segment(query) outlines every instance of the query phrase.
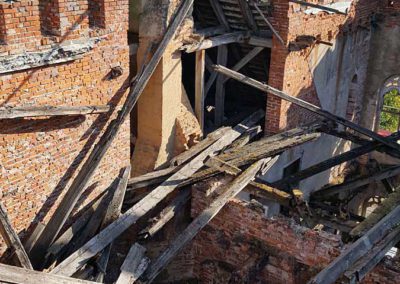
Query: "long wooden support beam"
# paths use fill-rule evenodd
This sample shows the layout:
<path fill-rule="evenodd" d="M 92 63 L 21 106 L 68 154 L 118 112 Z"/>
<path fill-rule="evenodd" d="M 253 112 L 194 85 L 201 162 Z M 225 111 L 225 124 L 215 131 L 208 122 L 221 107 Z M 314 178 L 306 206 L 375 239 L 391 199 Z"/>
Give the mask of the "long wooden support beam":
<path fill-rule="evenodd" d="M 105 113 L 110 110 L 110 106 L 69 106 L 71 107 L 63 106 L 58 107 L 52 106 L 43 106 L 41 107 L 26 107 L 4 108 L 0 108 L 0 119 L 4 119 L 27 118 L 32 117 L 55 116 L 82 115 L 97 114 Z"/>
<path fill-rule="evenodd" d="M 142 246 L 136 243 L 131 247 L 131 248 L 121 268 L 121 273 L 116 283 L 117 284 L 132 284 L 144 273 L 147 268 L 150 261 L 145 255 L 146 249 Z"/>
<path fill-rule="evenodd" d="M 395 246 L 400 242 L 400 226 L 399 226 L 390 233 L 375 247 L 367 254 L 361 259 L 355 263 L 353 267 L 352 267 L 344 273 L 345 277 L 348 278 L 350 283 L 360 283 L 367 274 L 386 256 L 387 252 Z"/>
<path fill-rule="evenodd" d="M 330 264 L 307 283 L 310 284 L 332 284 L 347 270 L 358 260 L 363 257 L 366 253 L 374 247 L 374 245 L 384 238 L 388 233 L 392 229 L 400 223 L 400 205 L 384 218 L 364 235 L 351 245 L 343 252 Z"/>
<path fill-rule="evenodd" d="M 322 200 L 337 194 L 344 192 L 355 191 L 362 186 L 367 185 L 373 182 L 380 181 L 400 174 L 400 166 L 395 166 L 379 172 L 375 174 L 364 177 L 359 178 L 346 182 L 342 184 L 335 185 L 321 189 L 312 193 L 312 200 Z"/>
<path fill-rule="evenodd" d="M 310 103 L 295 97 L 289 95 L 266 84 L 264 84 L 258 81 L 220 65 L 215 65 L 214 69 L 218 72 L 234 79 L 238 81 L 258 89 L 265 92 L 272 94 L 282 99 L 292 103 L 310 111 L 328 119 L 350 128 L 357 132 L 365 135 L 390 147 L 396 150 L 396 151 L 400 151 L 400 145 L 370 130 L 360 126 L 346 119 L 331 113 L 316 106 Z"/>
<path fill-rule="evenodd" d="M 321 162 L 293 174 L 288 177 L 282 179 L 271 184 L 274 187 L 281 188 L 285 188 L 291 184 L 293 184 L 327 170 L 333 167 L 354 159 L 363 155 L 371 152 L 377 149 L 382 146 L 382 143 L 373 141 L 374 142 L 369 142 L 363 146 L 361 146 Z M 400 132 L 391 136 L 390 138 L 394 143 L 400 136 Z"/>
<path fill-rule="evenodd" d="M 2 203 L 0 201 L 0 233 L 4 240 L 7 246 L 14 251 L 22 267 L 29 269 L 33 269 L 29 258 L 17 234 L 13 228 L 11 224 L 5 209 Z"/>
<path fill-rule="evenodd" d="M 258 159 L 275 155 L 288 149 L 316 139 L 320 137 L 320 133 L 315 133 L 315 131 L 319 126 L 319 124 L 313 124 L 313 125 L 296 128 L 271 136 L 262 138 L 258 141 L 249 144 L 239 149 L 231 149 L 218 156 L 218 158 L 224 161 L 229 161 L 230 164 L 237 167 L 246 164 L 250 164 L 254 159 Z M 171 167 L 169 168 L 152 172 L 138 177 L 132 178 L 129 182 L 128 187 L 129 185 L 128 191 L 136 190 L 135 189 L 160 183 L 164 181 L 179 169 L 178 167 Z M 214 169 L 206 169 L 201 171 L 200 171 L 186 181 L 182 183 L 182 186 L 194 183 L 195 182 L 210 177 L 219 173 L 219 171 Z M 207 145 L 209 141 L 205 140 L 209 138 L 213 140 L 211 137 L 208 137 L 197 145 L 202 149 L 206 149 L 202 147 Z M 256 153 L 255 152 L 259 153 L 253 157 L 255 158 L 249 161 L 251 156 L 250 153 Z M 192 154 L 182 157 L 185 161 Z M 210 145 L 216 142 L 214 140 Z M 198 149 L 194 149 L 196 153 Z"/>
<path fill-rule="evenodd" d="M 97 282 L 87 281 L 73 278 L 56 275 L 49 274 L 44 272 L 35 271 L 27 269 L 21 268 L 16 267 L 3 264 L 0 264 L 0 282 L 19 284 L 39 284 L 37 283 L 46 284 L 93 284 Z"/>
<path fill-rule="evenodd" d="M 229 33 L 205 39 L 197 43 L 186 45 L 181 48 L 181 50 L 183 50 L 187 53 L 191 53 L 223 45 L 225 45 L 233 43 L 243 42 L 247 36 L 247 32 L 232 32 L 234 33 Z"/>
<path fill-rule="evenodd" d="M 348 14 L 337 9 L 332 8 L 321 5 L 308 2 L 299 0 L 289 0 L 289 2 L 291 2 L 306 6 L 316 8 L 321 10 L 326 11 L 343 15 L 347 15 Z"/>
<path fill-rule="evenodd" d="M 203 166 L 206 159 L 211 156 L 215 156 L 218 152 L 231 143 L 247 130 L 256 124 L 264 116 L 264 112 L 260 110 L 254 113 L 227 133 L 211 146 L 201 153 L 149 194 L 142 199 L 125 213 L 95 236 L 82 247 L 53 269 L 51 273 L 69 276 L 73 275 L 80 268 L 91 258 L 102 250 L 131 226 L 136 223 L 138 219 L 142 217 L 149 212 L 178 187 L 180 183 L 191 176 Z"/>
<path fill-rule="evenodd" d="M 237 178 L 227 185 L 224 192 L 217 198 L 197 217 L 191 223 L 172 243 L 159 257 L 155 262 L 151 263 L 148 269 L 145 273 L 145 283 L 151 283 L 156 277 L 175 256 L 180 252 L 182 248 L 196 236 L 219 212 L 225 205 L 228 202 L 238 194 L 251 181 L 252 181 L 260 170 L 265 164 L 266 160 L 260 160 L 252 165 Z"/>
<path fill-rule="evenodd" d="M 35 263 L 39 265 L 43 262 L 44 253 L 57 236 L 87 185 L 116 136 L 121 126 L 129 116 L 137 101 L 158 65 L 169 43 L 173 38 L 177 30 L 192 8 L 194 0 L 184 0 L 181 4 L 176 13 L 174 18 L 168 28 L 151 59 L 132 83 L 132 87 L 124 104 L 116 119 L 110 123 L 105 132 L 97 143 L 71 185 L 60 204 L 46 226 L 31 252 L 35 257 Z"/>

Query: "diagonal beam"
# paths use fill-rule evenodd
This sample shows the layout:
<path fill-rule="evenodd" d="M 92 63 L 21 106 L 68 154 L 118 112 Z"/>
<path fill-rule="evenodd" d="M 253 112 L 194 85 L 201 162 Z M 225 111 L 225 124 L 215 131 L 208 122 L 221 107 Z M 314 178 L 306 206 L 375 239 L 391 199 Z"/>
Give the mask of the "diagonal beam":
<path fill-rule="evenodd" d="M 255 47 L 244 57 L 237 63 L 232 67 L 232 70 L 237 71 L 241 70 L 246 64 L 247 64 L 261 52 L 264 50 L 264 47 Z M 224 83 L 230 79 L 231 78 L 225 77 L 224 78 Z"/>
<path fill-rule="evenodd" d="M 375 142 L 368 142 L 363 146 L 358 147 L 334 157 L 321 162 L 314 165 L 310 167 L 295 173 L 287 177 L 273 183 L 272 184 L 273 187 L 284 188 L 290 185 L 325 171 L 331 168 L 346 162 L 357 158 L 365 154 L 369 153 L 382 147 L 382 143 L 373 141 Z M 391 140 L 396 141 L 400 136 L 400 132 L 390 137 Z"/>
<path fill-rule="evenodd" d="M 17 234 L 13 228 L 8 217 L 5 209 L 2 203 L 0 203 L 0 233 L 8 247 L 12 249 L 15 253 L 22 267 L 29 269 L 33 269 L 32 265 L 26 252 Z"/>
<path fill-rule="evenodd" d="M 391 231 L 395 227 L 399 224 L 400 220 L 400 205 L 384 218 L 364 235 L 351 245 L 344 251 L 331 263 L 307 283 L 310 284 L 332 284 L 347 270 L 357 261 L 363 257 L 369 251 Z"/>
<path fill-rule="evenodd" d="M 252 181 L 267 161 L 269 162 L 272 160 L 261 160 L 255 163 L 225 187 L 225 191 L 218 197 L 197 217 L 191 223 L 172 243 L 159 257 L 155 262 L 151 263 L 148 269 L 145 273 L 145 283 L 151 283 L 156 277 L 172 260 L 182 249 L 187 244 L 218 214 L 226 204 L 248 185 L 250 181 Z M 274 159 L 273 163 L 268 163 L 268 167 L 271 167 L 277 159 Z"/>
<path fill-rule="evenodd" d="M 225 16 L 223 9 L 219 0 L 209 0 L 209 1 L 214 12 L 217 18 L 220 23 L 224 27 L 226 31 L 230 31 L 230 26 Z"/>
<path fill-rule="evenodd" d="M 238 0 L 240 8 L 242 12 L 242 14 L 247 25 L 250 29 L 254 31 L 258 31 L 258 27 L 248 2 L 246 1 L 248 0 Z"/>
<path fill-rule="evenodd" d="M 342 184 L 336 185 L 321 189 L 312 193 L 312 198 L 315 200 L 323 200 L 327 198 L 343 192 L 352 192 L 356 191 L 361 187 L 369 184 L 373 182 L 380 181 L 400 174 L 400 166 L 395 166 L 379 172 L 375 174 L 365 177 L 358 178 Z"/>
<path fill-rule="evenodd" d="M 71 276 L 94 256 L 102 250 L 141 218 L 147 214 L 179 186 L 181 182 L 191 176 L 203 166 L 205 161 L 208 157 L 213 156 L 218 152 L 238 138 L 247 130 L 258 122 L 264 115 L 264 111 L 258 111 L 243 121 L 234 128 L 228 131 L 224 136 L 211 146 L 196 157 L 149 194 L 142 199 L 130 209 L 89 241 L 77 251 L 71 255 L 52 270 L 51 273 L 60 275 Z"/>
<path fill-rule="evenodd" d="M 71 185 L 60 204 L 46 226 L 31 252 L 35 257 L 35 263 L 39 265 L 43 262 L 44 253 L 55 239 L 68 218 L 70 214 L 99 165 L 116 136 L 121 126 L 129 116 L 137 101 L 157 67 L 169 43 L 173 38 L 177 30 L 192 8 L 194 0 L 184 0 L 180 6 L 153 56 L 138 77 L 132 83 L 132 87 L 124 104 L 116 119 L 111 122 L 92 151 Z"/>
<path fill-rule="evenodd" d="M 254 0 L 250 0 L 252 5 L 254 6 L 257 11 L 264 21 L 268 26 L 279 41 L 282 45 L 286 47 L 286 45 L 284 41 L 278 32 L 273 26 L 269 20 L 266 17 L 257 4 Z"/>
<path fill-rule="evenodd" d="M 357 132 L 365 135 L 390 147 L 399 152 L 400 150 L 400 145 L 393 141 L 374 132 L 370 130 L 360 126 L 346 119 L 331 113 L 316 106 L 310 103 L 295 97 L 289 95 L 285 93 L 266 84 L 265 84 L 222 66 L 217 65 L 213 67 L 217 72 L 260 90 L 274 95 L 284 100 L 292 103 L 310 111 L 328 119 L 350 128 Z"/>

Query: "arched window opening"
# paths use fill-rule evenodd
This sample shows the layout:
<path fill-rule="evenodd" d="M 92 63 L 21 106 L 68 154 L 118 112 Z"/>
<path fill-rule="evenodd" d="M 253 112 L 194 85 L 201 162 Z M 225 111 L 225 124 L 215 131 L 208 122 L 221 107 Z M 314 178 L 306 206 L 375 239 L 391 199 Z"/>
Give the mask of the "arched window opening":
<path fill-rule="evenodd" d="M 380 131 L 387 131 L 391 133 L 396 132 L 400 130 L 400 94 L 398 90 L 392 90 L 384 95 L 382 107 L 380 117 Z"/>
<path fill-rule="evenodd" d="M 400 130 L 400 76 L 394 76 L 387 80 L 381 92 L 381 99 L 379 117 L 379 130 L 380 134 L 384 135 L 388 135 L 391 133 L 396 132 Z"/>

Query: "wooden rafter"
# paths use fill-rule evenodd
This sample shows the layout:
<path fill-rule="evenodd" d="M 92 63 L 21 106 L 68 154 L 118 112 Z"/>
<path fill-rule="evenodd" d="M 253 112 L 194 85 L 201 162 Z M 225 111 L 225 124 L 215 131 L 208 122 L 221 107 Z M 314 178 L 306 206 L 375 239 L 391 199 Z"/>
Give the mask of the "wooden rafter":
<path fill-rule="evenodd" d="M 352 129 L 359 133 L 363 134 L 392 148 L 400 153 L 400 145 L 395 142 L 372 131 L 356 124 L 344 118 L 331 113 L 321 108 L 303 100 L 289 95 L 284 92 L 239 73 L 220 65 L 215 65 L 214 69 L 224 75 L 232 78 L 243 83 L 268 93 L 272 94 L 284 100 L 299 106 L 323 117 Z"/>
<path fill-rule="evenodd" d="M 43 260 L 44 256 L 43 254 L 55 239 L 87 185 L 90 179 L 94 174 L 100 163 L 116 136 L 121 126 L 129 116 L 139 97 L 142 93 L 147 83 L 156 69 L 168 45 L 173 38 L 179 27 L 191 9 L 193 5 L 194 0 L 185 0 L 180 5 L 173 19 L 156 50 L 153 56 L 136 79 L 132 83 L 132 87 L 124 104 L 116 119 L 109 125 L 92 151 L 68 190 L 63 199 L 48 223 L 31 252 L 35 257 L 35 263 L 40 264 Z"/>
<path fill-rule="evenodd" d="M 110 110 L 110 106 L 61 106 L 57 107 L 53 106 L 43 106 L 41 107 L 26 107 L 4 108 L 0 108 L 0 119 L 6 119 L 27 118 L 32 117 L 55 116 L 67 116 L 97 114 L 105 113 Z"/>
<path fill-rule="evenodd" d="M 22 267 L 29 269 L 33 269 L 32 265 L 28 256 L 17 234 L 13 228 L 11 224 L 5 209 L 2 203 L 0 201 L 0 233 L 4 240 L 6 244 L 16 255 Z"/>
<path fill-rule="evenodd" d="M 112 242 L 132 225 L 136 223 L 138 219 L 142 217 L 160 203 L 166 197 L 176 189 L 181 182 L 191 176 L 204 165 L 204 161 L 209 157 L 214 155 L 225 147 L 230 144 L 248 129 L 256 124 L 264 115 L 264 111 L 257 111 L 228 132 L 216 142 L 196 157 L 149 194 L 142 199 L 130 209 L 89 241 L 76 252 L 71 255 L 52 270 L 51 273 L 69 276 L 73 275 L 80 268 L 90 259 Z"/>
<path fill-rule="evenodd" d="M 257 174 L 264 165 L 267 160 L 259 160 L 245 171 L 238 177 L 226 186 L 224 192 L 218 197 L 197 217 L 191 223 L 172 243 L 155 261 L 151 263 L 148 269 L 145 273 L 145 283 L 151 283 L 155 278 L 176 255 L 180 252 L 182 248 L 196 236 L 220 211 L 224 206 L 228 202 L 238 194 L 250 181 L 254 179 Z M 273 163 L 267 165 L 271 167 Z"/>

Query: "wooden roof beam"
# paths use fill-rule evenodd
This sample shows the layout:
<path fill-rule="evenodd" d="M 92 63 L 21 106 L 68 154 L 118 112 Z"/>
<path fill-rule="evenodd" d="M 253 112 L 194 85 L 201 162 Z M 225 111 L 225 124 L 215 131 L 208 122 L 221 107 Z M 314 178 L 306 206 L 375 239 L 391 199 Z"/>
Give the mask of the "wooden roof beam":
<path fill-rule="evenodd" d="M 43 106 L 39 107 L 28 107 L 0 108 L 0 119 L 6 119 L 27 118 L 34 117 L 57 116 L 64 116 L 85 115 L 106 113 L 110 110 L 110 106 L 59 106 L 61 107 L 53 106 Z"/>
<path fill-rule="evenodd" d="M 372 131 L 354 123 L 344 118 L 322 109 L 321 108 L 299 98 L 289 95 L 284 92 L 239 73 L 220 65 L 215 65 L 214 68 L 216 71 L 236 80 L 265 92 L 276 96 L 284 100 L 299 106 L 327 119 L 333 121 L 346 127 L 348 127 L 359 133 L 363 134 L 392 148 L 398 152 L 400 152 L 400 145 L 395 142 Z"/>

